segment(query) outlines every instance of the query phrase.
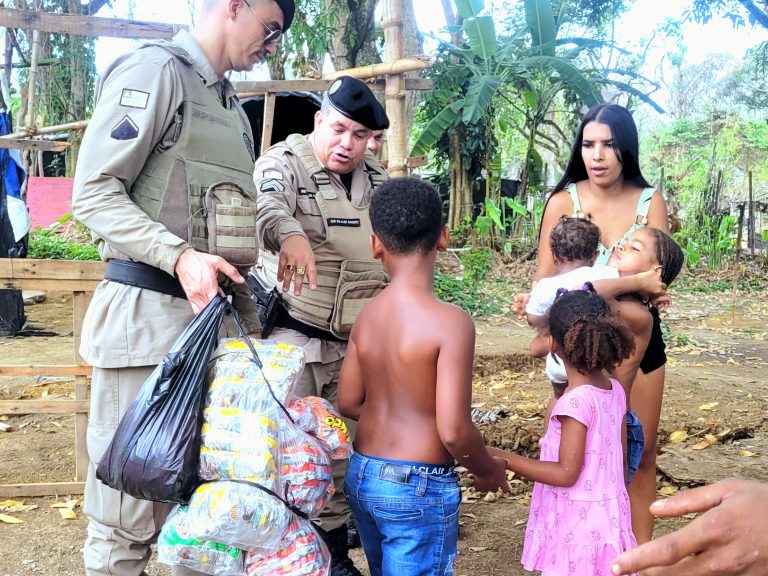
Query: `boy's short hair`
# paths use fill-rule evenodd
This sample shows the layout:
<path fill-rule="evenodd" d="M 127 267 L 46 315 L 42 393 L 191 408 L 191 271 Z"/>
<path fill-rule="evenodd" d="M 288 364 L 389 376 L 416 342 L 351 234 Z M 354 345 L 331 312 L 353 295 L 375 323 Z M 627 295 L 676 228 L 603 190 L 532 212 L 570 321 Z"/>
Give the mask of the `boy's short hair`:
<path fill-rule="evenodd" d="M 589 220 L 583 218 L 563 217 L 553 228 L 550 234 L 550 246 L 554 259 L 558 262 L 586 261 L 591 262 L 596 258 L 601 236 L 599 228 Z"/>
<path fill-rule="evenodd" d="M 372 198 L 369 211 L 373 231 L 387 250 L 395 254 L 406 255 L 416 253 L 426 254 L 436 247 L 443 224 L 442 202 L 436 190 L 426 181 L 412 177 L 391 178 L 377 188 Z"/>
<path fill-rule="evenodd" d="M 670 235 L 657 228 L 648 227 L 649 232 L 653 235 L 656 243 L 655 250 L 657 260 L 661 266 L 661 281 L 668 286 L 674 281 L 682 269 L 684 262 L 684 253 L 681 248 Z"/>

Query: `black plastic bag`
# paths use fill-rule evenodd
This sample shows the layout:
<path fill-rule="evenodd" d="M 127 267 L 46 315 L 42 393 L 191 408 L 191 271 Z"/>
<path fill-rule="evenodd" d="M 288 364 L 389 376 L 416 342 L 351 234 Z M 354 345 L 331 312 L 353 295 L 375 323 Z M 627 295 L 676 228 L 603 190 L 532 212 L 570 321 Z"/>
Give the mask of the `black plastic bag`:
<path fill-rule="evenodd" d="M 219 330 L 224 316 L 230 305 L 224 297 L 217 296 L 193 320 L 143 385 L 134 401 L 121 420 L 114 436 L 97 468 L 96 477 L 109 486 L 139 499 L 186 504 L 199 483 L 198 468 L 201 440 L 202 415 L 207 389 L 207 367 L 218 338 Z"/>

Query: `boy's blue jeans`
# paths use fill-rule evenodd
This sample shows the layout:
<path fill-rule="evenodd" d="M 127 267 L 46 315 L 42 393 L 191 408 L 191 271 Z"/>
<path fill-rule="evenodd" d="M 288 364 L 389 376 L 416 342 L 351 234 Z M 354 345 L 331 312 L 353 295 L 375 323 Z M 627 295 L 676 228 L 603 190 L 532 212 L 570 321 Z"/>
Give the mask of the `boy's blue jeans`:
<path fill-rule="evenodd" d="M 459 507 L 461 500 L 458 479 L 451 466 L 438 467 L 426 464 L 378 459 L 355 453 L 350 461 L 345 478 L 345 492 L 356 522 L 372 576 L 452 576 L 457 552 Z M 440 474 L 427 473 L 436 471 L 444 473 Z"/>

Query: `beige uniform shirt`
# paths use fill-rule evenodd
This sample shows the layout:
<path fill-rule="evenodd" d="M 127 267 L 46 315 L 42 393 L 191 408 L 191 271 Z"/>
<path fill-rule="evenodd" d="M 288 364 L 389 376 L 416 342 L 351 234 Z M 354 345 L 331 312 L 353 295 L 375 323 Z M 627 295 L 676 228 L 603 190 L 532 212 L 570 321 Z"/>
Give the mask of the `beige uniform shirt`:
<path fill-rule="evenodd" d="M 318 188 L 297 157 L 280 148 L 268 150 L 256 160 L 254 179 L 258 195 L 257 210 L 257 234 L 265 249 L 279 252 L 282 243 L 288 236 L 301 235 L 308 239 L 310 246 L 314 247 L 325 240 L 325 225 L 313 193 Z M 346 349 L 346 342 L 327 341 L 303 337 L 302 345 L 307 356 L 307 361 L 327 363 L 342 358 Z M 359 207 L 368 206 L 374 189 L 363 161 L 353 172 L 351 188 L 351 203 Z M 332 185 L 338 194 L 348 195 L 338 174 L 328 171 Z M 306 139 L 312 146 L 313 138 L 311 133 Z M 277 328 L 275 334 L 283 329 Z"/>
<path fill-rule="evenodd" d="M 174 130 L 170 130 L 176 112 L 183 100 L 182 83 L 176 66 L 184 66 L 162 49 L 143 49 L 118 58 L 103 75 L 97 91 L 97 104 L 82 143 L 74 184 L 72 204 L 75 217 L 89 227 L 97 240 L 100 255 L 104 261 L 114 258 L 144 262 L 173 275 L 178 258 L 190 244 L 169 232 L 163 223 L 154 221 L 133 203 L 127 194 L 154 149 L 169 149 L 174 143 Z M 80 352 L 87 362 L 102 368 L 149 365 L 158 363 L 194 315 L 188 301 L 148 290 L 106 281 L 99 285 L 86 315 Z M 189 33 L 182 31 L 173 40 L 194 59 L 193 66 L 204 84 L 223 101 L 234 97 L 234 89 L 229 81 L 218 77 L 199 46 Z M 252 302 L 241 293 L 235 300 L 235 305 L 250 319 L 256 314 Z"/>

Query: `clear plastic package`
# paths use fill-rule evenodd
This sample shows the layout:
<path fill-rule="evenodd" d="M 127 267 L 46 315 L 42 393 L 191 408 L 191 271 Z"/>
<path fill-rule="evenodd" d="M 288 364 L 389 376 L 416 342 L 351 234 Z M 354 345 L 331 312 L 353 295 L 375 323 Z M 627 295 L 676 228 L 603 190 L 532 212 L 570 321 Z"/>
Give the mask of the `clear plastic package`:
<path fill-rule="evenodd" d="M 249 576 L 328 576 L 330 569 L 330 554 L 324 542 L 310 522 L 295 515 L 293 520 L 290 524 L 281 546 L 278 550 L 271 553 L 260 551 L 250 552 L 246 554 L 244 575 Z"/>
<path fill-rule="evenodd" d="M 223 544 L 200 540 L 190 536 L 188 528 L 189 522 L 187 506 L 177 506 L 170 513 L 164 525 L 158 538 L 158 558 L 159 562 L 170 565 L 183 566 L 192 570 L 219 576 L 242 576 L 244 572 L 244 552 L 237 548 Z"/>
<path fill-rule="evenodd" d="M 244 340 L 224 339 L 214 354 L 215 362 L 210 372 L 211 383 L 208 392 L 202 431 L 202 444 L 199 468 L 200 477 L 205 480 L 246 480 L 276 491 L 279 466 L 279 455 L 277 421 L 285 415 L 279 403 L 284 403 L 304 367 L 304 353 L 300 347 L 270 341 L 250 340 L 262 364 L 262 369 L 253 361 L 251 349 Z"/>
<path fill-rule="evenodd" d="M 294 515 L 280 499 L 267 493 L 255 486 L 246 483 L 227 481 L 218 481 L 201 485 L 193 494 L 188 507 L 188 533 L 195 538 L 226 544 L 244 550 L 269 549 L 277 549 Z"/>
<path fill-rule="evenodd" d="M 277 492 L 289 505 L 310 517 L 316 516 L 325 506 L 335 491 L 330 457 L 317 439 L 303 431 L 284 416 L 280 423 L 279 435 L 280 441 L 280 467 L 279 482 L 281 489 Z"/>
<path fill-rule="evenodd" d="M 322 398 L 310 396 L 303 398 L 291 398 L 287 406 L 287 410 L 298 427 L 315 437 L 325 448 L 330 454 L 332 459 L 349 459 L 353 453 L 353 448 L 348 435 L 347 425 L 328 401 Z"/>

